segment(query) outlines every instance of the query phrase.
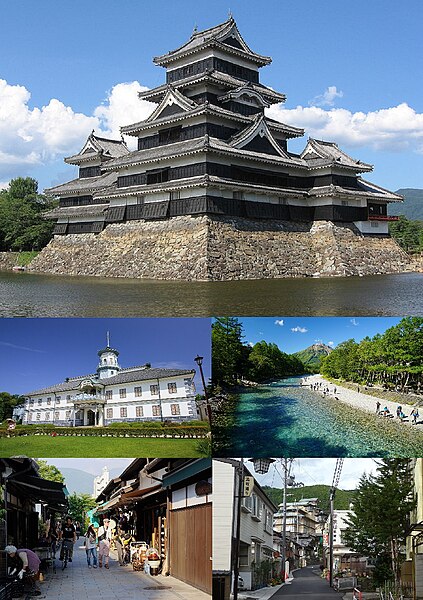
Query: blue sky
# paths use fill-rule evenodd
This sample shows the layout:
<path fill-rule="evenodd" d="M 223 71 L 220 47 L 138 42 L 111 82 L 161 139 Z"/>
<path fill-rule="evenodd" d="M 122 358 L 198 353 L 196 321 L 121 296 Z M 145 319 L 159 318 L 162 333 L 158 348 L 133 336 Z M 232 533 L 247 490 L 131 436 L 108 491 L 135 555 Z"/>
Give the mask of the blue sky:
<path fill-rule="evenodd" d="M 73 177 L 76 169 L 62 164 L 63 157 L 77 151 L 93 128 L 100 134 L 118 136 L 120 126 L 146 117 L 151 109 L 136 98 L 140 86 L 151 88 L 164 82 L 164 69 L 152 65 L 152 57 L 176 48 L 188 39 L 195 25 L 201 30 L 226 20 L 230 8 L 245 39 L 253 50 L 273 57 L 273 64 L 261 70 L 263 82 L 287 94 L 286 106 L 273 108 L 272 116 L 289 123 L 305 127 L 308 135 L 335 141 L 355 157 L 376 165 L 370 180 L 391 189 L 402 187 L 423 187 L 423 81 L 423 57 L 421 32 L 423 2 L 415 0 L 400 3 L 396 0 L 356 0 L 352 2 L 302 0 L 225 1 L 163 0 L 101 0 L 18 0 L 2 4 L 0 48 L 0 188 L 14 176 L 35 176 L 43 188 Z M 290 148 L 296 152 L 301 147 L 295 142 Z"/>
<path fill-rule="evenodd" d="M 95 372 L 98 364 L 97 352 L 106 346 L 106 332 L 110 331 L 110 344 L 120 352 L 119 361 L 121 367 L 137 366 L 149 362 L 155 367 L 186 369 L 197 368 L 193 360 L 197 353 L 204 357 L 203 367 L 206 382 L 210 375 L 210 319 L 153 319 L 73 319 L 0 319 L 0 361 L 1 367 L 0 390 L 15 394 L 21 394 L 61 382 L 66 378 Z M 200 376 L 196 372 L 196 391 L 202 392 Z"/>
<path fill-rule="evenodd" d="M 367 336 L 372 337 L 378 333 L 382 333 L 387 329 L 397 324 L 402 319 L 398 318 L 369 317 L 250 317 L 239 319 L 243 326 L 244 338 L 244 343 L 254 344 L 262 340 L 276 343 L 281 350 L 289 354 L 302 350 L 316 342 L 320 341 L 335 348 L 340 342 L 354 338 L 357 342 Z"/>

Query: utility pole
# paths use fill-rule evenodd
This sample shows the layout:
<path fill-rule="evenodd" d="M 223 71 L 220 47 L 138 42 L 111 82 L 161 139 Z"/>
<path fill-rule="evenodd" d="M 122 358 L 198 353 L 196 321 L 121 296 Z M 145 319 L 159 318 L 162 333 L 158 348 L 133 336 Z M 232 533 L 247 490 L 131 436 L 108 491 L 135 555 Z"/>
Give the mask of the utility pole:
<path fill-rule="evenodd" d="M 237 516 L 236 524 L 235 543 L 233 559 L 233 571 L 234 575 L 233 590 L 233 600 L 238 600 L 239 574 L 239 565 L 240 543 L 241 508 L 241 502 L 243 495 L 244 467 L 244 460 L 242 457 L 238 469 L 238 482 L 237 505 L 236 517 Z"/>
<path fill-rule="evenodd" d="M 333 560 L 334 528 L 334 501 L 337 487 L 338 487 L 344 459 L 338 457 L 336 464 L 334 473 L 333 480 L 330 492 L 330 510 L 329 533 L 329 581 L 330 587 L 333 587 Z"/>

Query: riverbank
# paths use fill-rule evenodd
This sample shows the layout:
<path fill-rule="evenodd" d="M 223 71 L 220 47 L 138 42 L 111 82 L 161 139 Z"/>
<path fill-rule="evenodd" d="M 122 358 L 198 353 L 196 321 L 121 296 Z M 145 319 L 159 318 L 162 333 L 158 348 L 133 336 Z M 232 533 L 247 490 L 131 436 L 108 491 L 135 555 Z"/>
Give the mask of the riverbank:
<path fill-rule="evenodd" d="M 4 270 L 7 271 L 12 269 L 16 266 L 26 266 L 40 253 L 37 251 L 30 251 L 14 252 L 8 251 L 10 252 L 0 252 L 0 270 Z"/>
<path fill-rule="evenodd" d="M 350 389 L 339 384 L 334 384 L 323 378 L 320 374 L 302 377 L 302 385 L 309 387 L 316 386 L 315 392 L 322 393 L 325 388 L 329 389 L 328 396 L 352 407 L 368 413 L 376 414 L 376 402 L 379 400 L 381 404 L 380 409 L 383 410 L 386 406 L 394 417 L 395 422 L 410 426 L 423 431 L 423 414 L 421 414 L 417 425 L 413 425 L 410 415 L 415 405 L 407 402 L 408 398 L 404 395 L 404 401 L 401 401 L 402 409 L 408 419 L 401 421 L 396 417 L 398 403 L 385 399 L 382 390 L 378 397 L 368 395 L 360 391 Z M 422 408 L 418 412 L 423 413 Z"/>

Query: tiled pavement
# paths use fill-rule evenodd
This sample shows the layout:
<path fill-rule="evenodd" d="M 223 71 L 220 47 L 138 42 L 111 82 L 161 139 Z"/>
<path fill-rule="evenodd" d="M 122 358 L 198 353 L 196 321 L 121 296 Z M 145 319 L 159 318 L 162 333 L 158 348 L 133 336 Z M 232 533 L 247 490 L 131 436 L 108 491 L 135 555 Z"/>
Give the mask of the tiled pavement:
<path fill-rule="evenodd" d="M 95 598 L 102 600 L 211 600 L 211 596 L 172 577 L 146 575 L 145 573 L 133 571 L 132 566 L 120 567 L 112 552 L 108 570 L 104 568 L 91 569 L 87 568 L 86 555 L 83 546 L 83 537 L 75 543 L 73 560 L 63 572 L 61 568 L 61 562 L 56 559 L 56 575 L 50 570 L 46 575 L 44 581 L 38 585 L 42 595 L 37 598 L 51 600 L 91 600 Z"/>

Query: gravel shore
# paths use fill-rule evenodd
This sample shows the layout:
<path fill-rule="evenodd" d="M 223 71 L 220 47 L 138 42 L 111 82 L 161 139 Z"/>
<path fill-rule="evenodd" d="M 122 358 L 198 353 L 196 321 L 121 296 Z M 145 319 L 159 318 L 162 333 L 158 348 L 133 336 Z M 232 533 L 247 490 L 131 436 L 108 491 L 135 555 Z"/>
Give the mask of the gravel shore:
<path fill-rule="evenodd" d="M 324 388 L 329 388 L 329 396 L 338 400 L 338 401 L 367 412 L 375 414 L 377 398 L 342 386 L 338 384 L 334 384 L 326 380 L 319 374 L 304 377 L 301 384 L 309 387 L 316 384 L 320 386 L 316 391 L 323 394 Z M 417 425 L 413 425 L 410 415 L 415 406 L 401 402 L 402 409 L 407 418 L 401 422 L 404 424 L 422 430 L 423 428 L 423 411 L 419 408 L 420 416 Z M 380 411 L 386 406 L 394 417 L 393 421 L 400 422 L 396 415 L 398 404 L 388 400 L 384 400 L 381 396 L 380 401 Z M 387 418 L 382 416 L 379 418 Z"/>

